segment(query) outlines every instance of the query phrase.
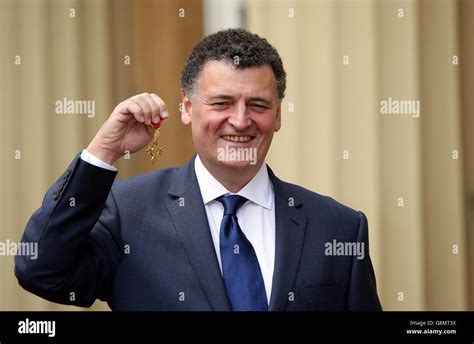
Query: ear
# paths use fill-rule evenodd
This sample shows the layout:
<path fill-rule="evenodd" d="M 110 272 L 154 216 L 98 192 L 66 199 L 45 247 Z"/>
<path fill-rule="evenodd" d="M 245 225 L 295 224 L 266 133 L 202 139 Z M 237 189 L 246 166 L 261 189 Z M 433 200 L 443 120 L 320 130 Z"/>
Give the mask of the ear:
<path fill-rule="evenodd" d="M 184 90 L 181 90 L 182 103 L 181 120 L 184 125 L 189 125 L 192 121 L 191 113 L 192 109 L 192 103 L 190 98 L 186 93 Z"/>
<path fill-rule="evenodd" d="M 277 108 L 276 120 L 275 127 L 274 131 L 277 132 L 280 130 L 281 126 L 281 100 Z"/>

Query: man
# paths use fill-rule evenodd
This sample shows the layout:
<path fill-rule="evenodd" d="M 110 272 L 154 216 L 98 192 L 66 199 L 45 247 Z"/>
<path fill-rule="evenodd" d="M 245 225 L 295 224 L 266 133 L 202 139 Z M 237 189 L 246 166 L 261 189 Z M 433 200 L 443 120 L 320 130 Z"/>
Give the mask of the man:
<path fill-rule="evenodd" d="M 328 198 L 279 180 L 264 162 L 274 134 L 281 127 L 281 102 L 284 96 L 286 76 L 279 54 L 266 40 L 240 29 L 230 29 L 208 36 L 195 47 L 184 68 L 182 78 L 182 123 L 190 126 L 197 155 L 184 167 L 160 170 L 125 181 L 114 181 L 116 170 L 113 165 L 126 151 L 135 152 L 146 146 L 153 137 L 153 127 L 169 115 L 164 102 L 157 95 L 145 93 L 130 98 L 118 105 L 87 148 L 74 159 L 64 174 L 47 192 L 42 206 L 29 220 L 22 240 L 39 242 L 37 260 L 17 256 L 15 272 L 20 284 L 26 289 L 50 301 L 89 307 L 97 298 L 107 301 L 112 310 L 241 310 L 245 311 L 348 310 L 381 310 L 372 266 L 368 252 L 368 230 L 365 216 Z M 362 248 L 358 255 L 330 247 L 337 243 Z M 69 203 L 72 196 L 75 200 L 74 207 Z"/>

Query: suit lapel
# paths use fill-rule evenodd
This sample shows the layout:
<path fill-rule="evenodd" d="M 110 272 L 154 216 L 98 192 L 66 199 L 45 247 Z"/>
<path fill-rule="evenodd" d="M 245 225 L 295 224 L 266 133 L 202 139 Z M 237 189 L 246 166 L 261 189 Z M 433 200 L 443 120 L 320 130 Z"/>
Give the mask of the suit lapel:
<path fill-rule="evenodd" d="M 284 311 L 290 297 L 298 269 L 304 240 L 304 236 L 307 222 L 307 218 L 300 209 L 301 204 L 297 198 L 286 190 L 285 184 L 275 176 L 272 170 L 268 167 L 269 174 L 273 185 L 275 196 L 275 216 L 276 232 L 275 263 L 269 309 L 271 311 Z"/>
<path fill-rule="evenodd" d="M 186 254 L 195 273 L 213 310 L 220 311 L 230 310 L 226 292 L 217 259 L 202 198 L 194 169 L 194 158 L 189 163 L 178 170 L 175 179 L 168 192 L 173 198 L 168 201 L 167 208 L 177 233 L 185 250 Z"/>

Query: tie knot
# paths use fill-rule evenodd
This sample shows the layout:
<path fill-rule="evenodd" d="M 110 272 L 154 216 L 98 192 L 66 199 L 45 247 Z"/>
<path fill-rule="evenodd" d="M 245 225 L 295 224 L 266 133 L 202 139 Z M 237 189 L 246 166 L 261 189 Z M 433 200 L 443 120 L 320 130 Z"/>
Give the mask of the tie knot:
<path fill-rule="evenodd" d="M 245 197 L 238 195 L 229 195 L 225 196 L 222 196 L 217 198 L 216 200 L 223 204 L 224 208 L 224 215 L 236 215 L 237 211 L 247 200 Z"/>

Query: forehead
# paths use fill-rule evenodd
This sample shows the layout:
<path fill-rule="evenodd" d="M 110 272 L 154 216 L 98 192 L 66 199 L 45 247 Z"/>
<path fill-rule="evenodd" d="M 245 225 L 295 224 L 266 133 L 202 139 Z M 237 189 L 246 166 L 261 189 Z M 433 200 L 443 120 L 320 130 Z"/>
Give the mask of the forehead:
<path fill-rule="evenodd" d="M 202 92 L 206 95 L 214 94 L 216 93 L 233 95 L 236 93 L 249 94 L 254 96 L 259 95 L 273 96 L 276 92 L 276 80 L 272 68 L 268 65 L 264 65 L 256 67 L 242 68 L 236 68 L 232 63 L 225 61 L 208 61 L 204 66 L 199 78 L 198 87 L 198 92 Z"/>

